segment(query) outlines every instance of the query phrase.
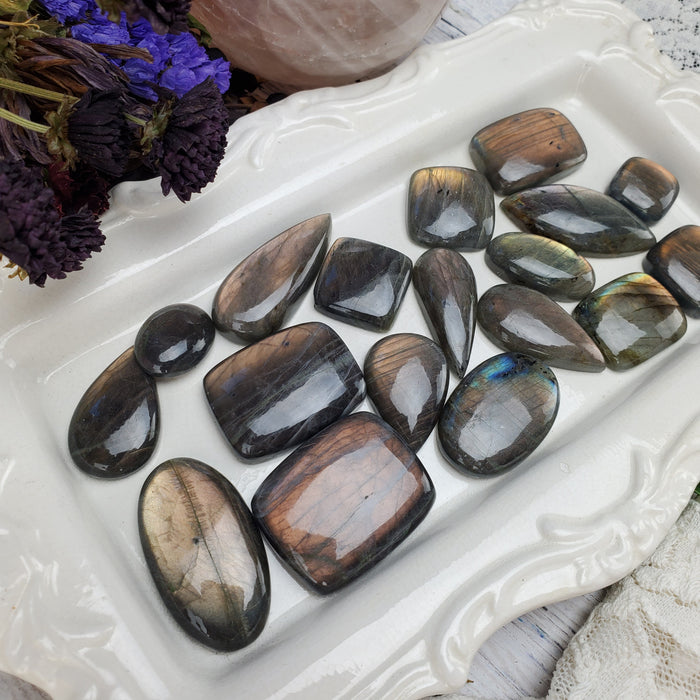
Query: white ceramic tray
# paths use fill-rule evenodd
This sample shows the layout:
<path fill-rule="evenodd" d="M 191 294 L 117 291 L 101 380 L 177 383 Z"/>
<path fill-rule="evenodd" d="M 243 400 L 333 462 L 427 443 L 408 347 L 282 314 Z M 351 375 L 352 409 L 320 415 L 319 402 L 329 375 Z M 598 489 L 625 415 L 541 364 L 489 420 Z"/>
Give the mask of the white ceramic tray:
<path fill-rule="evenodd" d="M 470 166 L 466 143 L 477 129 L 505 115 L 541 105 L 559 108 L 576 124 L 589 149 L 588 161 L 566 180 L 603 190 L 618 167 L 630 155 L 649 156 L 670 168 L 681 182 L 681 196 L 655 232 L 660 237 L 681 224 L 700 223 L 700 77 L 676 73 L 657 53 L 647 27 L 619 5 L 601 0 L 529 3 L 465 40 L 419 50 L 393 73 L 368 83 L 298 94 L 234 124 L 230 147 L 216 182 L 187 205 L 160 196 L 157 183 L 120 186 L 105 222 L 107 248 L 80 272 L 40 290 L 5 279 L 0 293 L 0 373 L 4 395 L 0 411 L 0 669 L 23 676 L 53 694 L 55 699 L 266 698 L 410 698 L 457 689 L 466 681 L 470 660 L 480 643 L 500 625 L 531 608 L 607 585 L 623 576 L 650 554 L 678 515 L 700 477 L 699 353 L 700 321 L 691 319 L 686 336 L 671 349 L 629 372 L 590 374 L 556 370 L 563 394 L 558 422 L 541 447 L 516 470 L 492 480 L 473 480 L 452 472 L 439 454 L 433 435 L 419 453 L 436 484 L 437 502 L 425 521 L 397 550 L 361 580 L 327 599 L 305 592 L 270 553 L 273 609 L 262 636 L 244 651 L 218 655 L 190 640 L 170 619 L 148 574 L 138 540 L 136 517 L 138 492 L 150 469 L 171 456 L 193 456 L 221 470 L 248 500 L 279 458 L 253 467 L 238 463 L 211 418 L 200 382 L 206 370 L 239 347 L 218 336 L 209 357 L 191 374 L 159 384 L 163 432 L 150 466 L 122 480 L 107 483 L 86 477 L 70 463 L 65 434 L 74 406 L 88 385 L 134 338 L 141 321 L 165 304 L 187 300 L 209 309 L 217 285 L 234 264 L 265 240 L 310 215 L 330 211 L 335 234 L 369 238 L 403 250 L 415 260 L 422 251 L 405 235 L 405 200 L 409 175 L 420 166 L 449 164 Z M 594 262 L 599 284 L 640 268 L 642 255 Z M 428 332 L 411 289 L 391 330 Z M 336 326 L 360 363 L 378 335 L 337 322 Z M 482 253 L 468 254 L 481 291 L 499 280 L 485 267 Z M 499 351 L 478 335 L 470 366 Z M 308 294 L 289 323 L 318 318 Z M 499 211 L 496 233 L 513 229 Z"/>

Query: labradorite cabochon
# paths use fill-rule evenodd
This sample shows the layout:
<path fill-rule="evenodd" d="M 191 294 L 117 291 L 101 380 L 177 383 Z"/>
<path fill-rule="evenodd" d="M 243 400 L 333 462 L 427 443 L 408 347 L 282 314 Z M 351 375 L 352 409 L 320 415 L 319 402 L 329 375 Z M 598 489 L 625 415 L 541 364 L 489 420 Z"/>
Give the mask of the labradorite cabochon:
<path fill-rule="evenodd" d="M 486 259 L 491 269 L 508 282 L 525 285 L 543 293 L 558 301 L 579 301 L 594 289 L 595 275 L 589 262 L 569 247 L 552 239 L 542 236 L 520 232 L 509 232 L 493 238 L 486 250 Z"/>
<path fill-rule="evenodd" d="M 566 369 L 591 372 L 599 372 L 605 370 L 605 361 L 601 352 L 584 330 L 567 311 L 541 292 L 520 285 L 510 284 L 501 284 L 488 289 L 480 298 L 477 307 L 477 319 L 484 334 L 501 349 L 528 354 L 544 361 L 549 365 Z"/>
<path fill-rule="evenodd" d="M 314 287 L 314 297 L 316 308 L 323 313 L 362 328 L 379 331 L 387 331 L 391 326 L 409 285 L 412 265 L 410 258 L 398 251 L 370 241 L 354 238 L 345 237 L 336 239 L 325 257 Z"/>
<path fill-rule="evenodd" d="M 334 330 L 322 323 L 310 322 L 282 330 L 235 353 L 212 368 L 204 378 L 204 389 L 211 409 L 224 435 L 238 455 L 245 459 L 257 459 L 299 444 L 339 418 L 351 412 L 365 397 L 365 385 L 362 372 L 346 345 Z"/>
<path fill-rule="evenodd" d="M 445 247 L 460 250 L 474 250 L 484 248 L 493 234 L 495 209 L 493 192 L 485 177 L 480 172 L 466 168 L 442 166 L 423 168 L 413 173 L 409 182 L 407 220 L 409 236 L 417 243 L 432 247 Z"/>
<path fill-rule="evenodd" d="M 515 353 L 505 353 L 488 359 L 469 372 L 461 381 L 447 400 L 438 424 L 438 434 L 441 447 L 449 462 L 459 471 L 468 475 L 483 476 L 497 475 L 519 464 L 539 446 L 553 425 L 559 406 L 559 389 L 555 375 L 547 365 L 531 356 Z"/>
<path fill-rule="evenodd" d="M 228 337 L 242 342 L 255 342 L 280 329 L 292 306 L 312 284 L 318 272 L 326 250 L 332 224 L 330 214 L 321 214 L 301 222 L 281 233 L 262 245 L 236 266 L 222 282 L 215 295 L 212 311 L 213 320 L 218 330 Z"/>
<path fill-rule="evenodd" d="M 512 115 L 499 120 L 479 130 L 470 141 L 469 151 L 476 168 L 485 175 L 496 193 L 505 195 L 559 178 L 581 164 L 587 157 L 586 147 L 580 135 L 568 118 L 556 109 L 548 108 L 537 108 Z"/>
<path fill-rule="evenodd" d="M 434 248 L 423 253 L 416 262 L 413 271 L 413 282 L 423 314 L 433 336 L 444 352 L 449 366 L 458 377 L 462 377 L 466 370 L 471 352 L 476 321 L 477 288 L 474 273 L 469 263 L 457 250 L 444 248 Z"/>
<path fill-rule="evenodd" d="M 554 184 L 530 189 L 508 196 L 501 201 L 501 207 L 510 219 L 523 230 L 551 238 L 565 244 L 579 253 L 601 257 L 631 255 L 648 249 L 657 241 L 648 226 L 616 200 L 598 191 L 576 185 Z"/>
<path fill-rule="evenodd" d="M 245 502 L 229 481 L 213 468 L 193 458 L 176 458 L 162 463 L 149 476 L 142 488 L 138 508 L 139 534 L 145 558 L 161 598 L 179 625 L 193 638 L 208 646 L 221 651 L 233 651 L 248 645 L 259 636 L 266 622 L 270 606 L 270 585 L 267 559 L 260 533 Z"/>
<path fill-rule="evenodd" d="M 443 352 L 433 340 L 417 334 L 402 333 L 388 336 L 376 342 L 367 353 L 364 364 L 364 372 L 368 395 L 380 415 L 407 443 L 415 452 L 423 445 L 436 423 L 445 399 L 449 380 L 447 363 Z"/>
<path fill-rule="evenodd" d="M 662 239 L 648 251 L 644 264 L 645 270 L 669 290 L 678 301 L 696 316 L 700 310 L 700 226 L 686 225 L 676 229 Z"/>
<path fill-rule="evenodd" d="M 215 333 L 214 325 L 208 314 L 198 307 L 190 304 L 173 304 L 156 311 L 142 325 L 137 334 L 134 347 L 135 359 L 146 372 L 156 377 L 172 377 L 185 373 L 197 365 L 206 355 L 211 347 Z"/>
<path fill-rule="evenodd" d="M 78 403 L 71 419 L 68 431 L 68 444 L 70 455 L 77 466 L 91 476 L 106 478 L 116 478 L 125 476 L 144 466 L 154 451 L 159 433 L 160 413 L 154 378 L 145 372 L 136 361 L 133 346 L 123 353 L 102 372 L 84 394 Z"/>
<path fill-rule="evenodd" d="M 435 499 L 435 491 L 429 476 L 417 456 L 393 430 L 379 417 L 367 412 L 358 412 L 341 419 L 296 449 L 265 479 L 253 497 L 252 511 L 263 532 L 284 563 L 311 589 L 320 594 L 331 593 L 347 585 L 376 565 L 402 542 L 426 516 Z"/>
<path fill-rule="evenodd" d="M 598 345 L 604 356 L 608 367 L 615 370 L 625 370 L 642 363 L 673 344 L 685 334 L 687 326 L 685 314 L 669 291 L 647 273 L 636 272 L 619 277 L 595 290 L 577 305 L 572 315 Z"/>
<path fill-rule="evenodd" d="M 677 198 L 679 191 L 679 183 L 673 174 L 661 165 L 649 159 L 640 157 L 632 157 L 623 164 L 612 179 L 608 189 L 608 194 L 621 203 L 641 219 L 646 222 L 655 222 L 661 219 L 668 211 Z"/>

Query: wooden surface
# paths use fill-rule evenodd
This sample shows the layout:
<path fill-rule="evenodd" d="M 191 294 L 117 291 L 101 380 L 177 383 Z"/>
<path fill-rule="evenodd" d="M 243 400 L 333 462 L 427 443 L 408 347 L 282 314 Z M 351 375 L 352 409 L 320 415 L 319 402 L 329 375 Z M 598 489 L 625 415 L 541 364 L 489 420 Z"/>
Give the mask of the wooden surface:
<path fill-rule="evenodd" d="M 571 638 L 587 618 L 592 608 L 602 599 L 604 592 L 599 591 L 532 611 L 504 626 L 482 645 L 472 664 L 467 685 L 460 691 L 460 695 L 498 700 L 514 700 L 524 697 L 542 698 L 546 696 L 555 665 Z M 517 4 L 517 0 L 451 0 L 439 21 L 426 37 L 426 43 L 435 43 L 465 36 L 505 13 Z M 625 4 L 650 21 L 660 39 L 659 46 L 675 59 L 679 57 L 673 53 L 675 36 L 659 23 L 664 20 L 664 0 L 626 0 Z M 682 54 L 684 67 L 697 70 L 700 64 L 694 51 L 688 52 L 687 45 L 688 36 L 678 38 L 687 42 Z M 698 40 L 691 45 L 700 49 L 697 24 L 691 41 Z"/>

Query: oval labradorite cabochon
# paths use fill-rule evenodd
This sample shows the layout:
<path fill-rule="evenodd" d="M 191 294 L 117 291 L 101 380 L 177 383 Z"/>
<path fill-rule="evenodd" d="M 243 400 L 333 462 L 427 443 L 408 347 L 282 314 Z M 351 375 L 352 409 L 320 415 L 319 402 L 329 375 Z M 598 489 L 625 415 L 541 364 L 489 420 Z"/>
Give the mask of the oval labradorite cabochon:
<path fill-rule="evenodd" d="M 520 463 L 538 447 L 553 425 L 559 407 L 559 390 L 555 375 L 544 363 L 529 356 L 516 353 L 506 353 L 488 359 L 466 375 L 447 400 L 438 425 L 438 434 L 443 452 L 457 470 L 470 475 L 487 476 L 496 475 Z"/>
<path fill-rule="evenodd" d="M 260 533 L 247 506 L 233 486 L 218 471 L 190 457 L 167 460 L 154 470 L 143 485 L 138 506 L 139 533 L 146 561 L 162 599 L 180 626 L 196 640 L 217 650 L 232 651 L 246 646 L 259 636 L 267 620 L 270 604 L 270 586 L 267 560 Z"/>
<path fill-rule="evenodd" d="M 142 325 L 137 334 L 134 347 L 135 359 L 146 372 L 157 377 L 165 376 L 172 377 L 185 373 L 198 364 L 208 352 L 214 339 L 215 331 L 214 325 L 208 314 L 196 306 L 188 304 L 173 304 L 156 311 Z"/>
<path fill-rule="evenodd" d="M 155 380 L 136 363 L 133 346 L 123 353 L 101 373 L 81 398 L 73 414 L 68 431 L 68 444 L 71 457 L 77 466 L 90 475 L 106 478 L 115 478 L 125 476 L 142 467 L 154 451 L 159 431 L 159 409 Z"/>

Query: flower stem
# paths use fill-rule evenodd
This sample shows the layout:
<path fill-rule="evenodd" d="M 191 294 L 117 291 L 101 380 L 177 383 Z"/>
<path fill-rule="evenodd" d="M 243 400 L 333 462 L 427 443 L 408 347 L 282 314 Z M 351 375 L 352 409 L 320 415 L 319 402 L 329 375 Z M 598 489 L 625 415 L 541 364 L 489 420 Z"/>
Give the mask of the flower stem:
<path fill-rule="evenodd" d="M 58 102 L 66 101 L 70 104 L 78 101 L 77 97 L 72 96 L 38 87 L 24 84 L 24 83 L 7 78 L 0 77 L 0 88 L 4 88 L 21 93 Z"/>
<path fill-rule="evenodd" d="M 125 113 L 124 116 L 127 120 L 131 121 L 131 122 L 140 126 L 144 126 L 148 123 L 146 121 L 140 118 L 134 116 L 127 113 Z"/>
<path fill-rule="evenodd" d="M 0 108 L 0 118 L 2 118 L 25 128 L 42 134 L 46 133 L 49 129 L 49 125 L 44 125 L 31 121 L 12 112 L 4 108 Z"/>

